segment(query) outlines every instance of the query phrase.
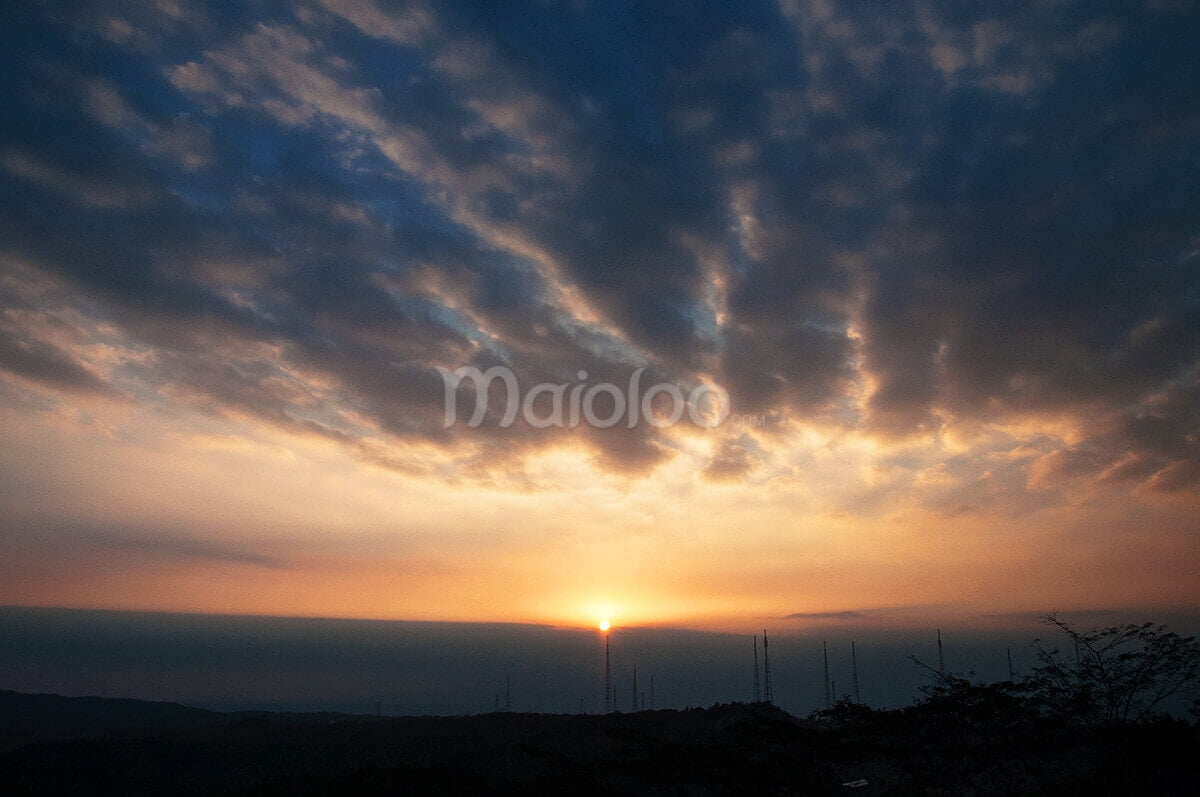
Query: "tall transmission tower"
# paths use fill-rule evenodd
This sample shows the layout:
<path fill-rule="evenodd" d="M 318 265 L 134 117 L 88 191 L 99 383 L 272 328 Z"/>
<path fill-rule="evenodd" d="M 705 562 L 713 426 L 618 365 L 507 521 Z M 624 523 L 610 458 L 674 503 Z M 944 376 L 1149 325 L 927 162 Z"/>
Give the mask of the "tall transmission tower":
<path fill-rule="evenodd" d="M 823 642 L 824 679 L 824 695 L 826 708 L 832 707 L 832 691 L 829 673 L 828 655 L 827 648 L 827 642 Z"/>
<path fill-rule="evenodd" d="M 939 673 L 944 676 L 945 672 L 944 662 L 942 641 L 940 633 L 940 629 L 937 629 L 937 636 L 938 657 L 939 667 Z"/>
<path fill-rule="evenodd" d="M 651 711 L 655 710 L 655 683 L 654 676 L 653 672 L 650 676 L 650 707 L 649 705 Z"/>
<path fill-rule="evenodd" d="M 856 704 L 861 704 L 861 699 L 856 659 L 855 644 L 852 640 L 851 645 L 852 673 L 852 683 L 854 700 Z"/>
<path fill-rule="evenodd" d="M 605 714 L 612 713 L 612 683 L 610 663 L 610 657 L 609 636 L 606 632 L 605 637 L 605 699 L 604 697 Z"/>
<path fill-rule="evenodd" d="M 1013 666 L 1010 648 L 1006 648 L 1009 681 L 1015 681 L 1015 672 Z"/>
<path fill-rule="evenodd" d="M 638 710 L 638 697 L 637 674 L 636 663 L 633 667 L 632 703 L 632 711 L 636 713 Z"/>
<path fill-rule="evenodd" d="M 754 636 L 753 641 L 754 658 L 753 661 L 754 665 L 753 684 L 753 702 L 757 703 L 761 702 L 762 698 L 760 684 L 757 648 L 757 636 Z"/>
<path fill-rule="evenodd" d="M 769 704 L 773 702 L 773 694 L 769 662 L 768 645 L 768 640 L 765 628 L 764 630 L 763 639 L 763 701 Z"/>

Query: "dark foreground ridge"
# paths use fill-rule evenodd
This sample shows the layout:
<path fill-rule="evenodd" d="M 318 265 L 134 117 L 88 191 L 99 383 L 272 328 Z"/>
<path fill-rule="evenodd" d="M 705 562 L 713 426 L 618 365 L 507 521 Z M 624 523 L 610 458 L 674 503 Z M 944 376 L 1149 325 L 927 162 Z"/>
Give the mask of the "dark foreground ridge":
<path fill-rule="evenodd" d="M 11 743 L 23 732 L 31 740 L 0 753 L 0 780 L 8 793 L 303 794 L 382 791 L 488 793 L 543 792 L 661 794 L 819 793 L 834 794 L 982 793 L 1193 793 L 1200 776 L 1200 748 L 1195 727 L 1178 719 L 1106 728 L 1089 733 L 1051 723 L 1022 725 L 1018 719 L 995 713 L 1004 705 L 941 705 L 936 701 L 897 711 L 876 711 L 846 703 L 803 720 L 767 704 L 723 704 L 704 709 L 650 711 L 605 715 L 547 715 L 503 713 L 458 717 L 377 718 L 364 716 L 210 712 L 173 704 L 0 692 L 0 722 Z"/>

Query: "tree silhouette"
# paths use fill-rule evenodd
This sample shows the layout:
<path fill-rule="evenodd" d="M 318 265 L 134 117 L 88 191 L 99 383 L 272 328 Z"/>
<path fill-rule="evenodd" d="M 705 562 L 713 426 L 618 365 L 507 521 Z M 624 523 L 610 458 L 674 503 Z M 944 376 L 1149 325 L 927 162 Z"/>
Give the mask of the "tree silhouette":
<path fill-rule="evenodd" d="M 1168 700 L 1195 694 L 1200 690 L 1200 649 L 1193 636 L 1184 637 L 1152 623 L 1132 624 L 1081 631 L 1052 613 L 1041 618 L 1042 623 L 1064 632 L 1073 643 L 1073 655 L 1065 655 L 1035 639 L 1034 644 L 1041 665 L 1034 669 L 1032 680 L 1037 695 L 1052 712 L 1086 725 L 1098 725 L 1145 721 L 1157 715 Z"/>

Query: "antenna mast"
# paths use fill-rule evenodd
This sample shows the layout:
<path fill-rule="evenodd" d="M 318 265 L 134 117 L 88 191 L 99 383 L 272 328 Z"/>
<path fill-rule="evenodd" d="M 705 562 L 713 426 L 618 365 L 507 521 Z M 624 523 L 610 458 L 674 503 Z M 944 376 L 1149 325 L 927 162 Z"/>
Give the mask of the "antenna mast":
<path fill-rule="evenodd" d="M 823 642 L 824 678 L 824 692 L 826 708 L 832 707 L 832 691 L 829 673 L 827 646 L 827 642 Z"/>
<path fill-rule="evenodd" d="M 938 661 L 939 661 L 939 673 L 944 676 L 945 674 L 942 642 L 940 632 L 938 628 L 937 633 Z"/>
<path fill-rule="evenodd" d="M 851 645 L 852 671 L 852 682 L 854 699 L 856 704 L 861 704 L 861 700 L 856 659 L 855 644 L 852 640 Z"/>
<path fill-rule="evenodd" d="M 636 663 L 633 667 L 632 705 L 632 711 L 636 713 L 638 710 L 638 697 L 637 674 Z"/>
<path fill-rule="evenodd" d="M 609 636 L 606 631 L 605 639 L 605 714 L 612 713 L 612 684 L 610 664 L 610 659 Z"/>
<path fill-rule="evenodd" d="M 763 649 L 764 653 L 763 658 L 763 670 L 764 680 L 763 701 L 769 703 L 773 703 L 773 695 L 770 671 L 768 649 L 768 640 L 765 628 L 763 638 Z"/>
<path fill-rule="evenodd" d="M 757 636 L 753 636 L 754 663 L 753 688 L 753 702 L 757 703 L 761 702 L 762 698 L 760 686 L 757 647 Z"/>

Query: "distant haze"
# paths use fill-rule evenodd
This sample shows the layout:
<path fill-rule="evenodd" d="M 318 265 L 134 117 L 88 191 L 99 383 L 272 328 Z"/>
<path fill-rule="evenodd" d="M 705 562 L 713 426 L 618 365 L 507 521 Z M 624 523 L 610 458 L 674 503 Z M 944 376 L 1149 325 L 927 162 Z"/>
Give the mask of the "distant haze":
<path fill-rule="evenodd" d="M 524 712 L 598 712 L 603 707 L 603 644 L 600 632 L 532 625 L 426 623 L 220 616 L 14 608 L 0 608 L 0 688 L 22 691 L 164 700 L 222 709 L 331 710 L 399 715 L 481 713 L 505 702 L 505 678 L 510 680 L 511 709 Z M 831 628 L 770 635 L 769 652 L 776 704 L 800 716 L 823 706 L 822 641 L 828 640 L 831 677 L 840 696 L 852 693 L 849 640 L 855 640 L 862 700 L 875 707 L 894 707 L 912 701 L 926 678 L 910 654 L 935 667 L 938 653 L 933 629 Z M 637 666 L 637 685 L 650 707 L 652 675 L 656 708 L 681 708 L 752 699 L 752 629 L 741 635 L 662 629 L 615 629 L 611 634 L 611 659 L 618 710 L 632 708 L 633 665 Z M 1036 636 L 1056 640 L 1031 617 L 981 620 L 977 627 L 943 629 L 945 667 L 989 681 L 1007 678 L 1007 648 L 1019 673 L 1035 662 L 1030 642 Z M 1074 617 L 1084 626 L 1147 619 L 1168 622 L 1173 630 L 1194 631 L 1200 624 L 1195 613 L 1161 613 L 1153 618 L 1117 612 Z"/>

